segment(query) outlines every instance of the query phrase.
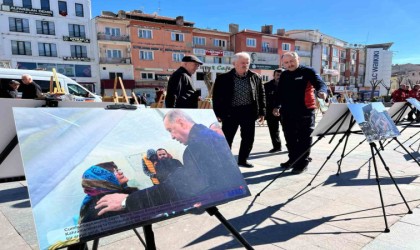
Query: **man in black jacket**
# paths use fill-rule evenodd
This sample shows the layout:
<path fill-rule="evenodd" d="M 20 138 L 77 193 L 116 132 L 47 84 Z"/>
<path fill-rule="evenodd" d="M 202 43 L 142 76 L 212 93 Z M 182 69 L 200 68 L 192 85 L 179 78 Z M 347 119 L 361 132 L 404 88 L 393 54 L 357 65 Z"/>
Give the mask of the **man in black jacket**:
<path fill-rule="evenodd" d="M 280 116 L 281 111 L 281 121 L 284 134 L 289 155 L 289 160 L 280 166 L 287 168 L 293 167 L 292 174 L 299 174 L 306 171 L 310 160 L 310 147 L 312 143 L 311 133 L 313 132 L 315 125 L 315 111 L 316 107 L 315 96 L 315 89 L 318 93 L 318 97 L 325 100 L 327 91 L 327 86 L 314 69 L 303 65 L 299 65 L 299 58 L 296 52 L 286 52 L 282 57 L 282 64 L 286 70 L 281 74 L 279 82 L 278 95 L 276 106 L 272 113 L 276 116 Z"/>
<path fill-rule="evenodd" d="M 233 58 L 234 69 L 217 77 L 214 84 L 213 93 L 213 108 L 217 118 L 222 124 L 222 129 L 230 148 L 239 126 L 241 127 L 241 143 L 238 158 L 238 166 L 252 168 L 253 166 L 247 160 L 252 149 L 255 135 L 255 121 L 259 118 L 259 122 L 263 122 L 265 114 L 265 95 L 261 76 L 258 74 L 249 70 L 250 60 L 249 54 L 245 52 L 235 54 Z"/>
<path fill-rule="evenodd" d="M 168 83 L 167 92 L 166 96 L 165 101 L 166 108 L 198 108 L 198 97 L 199 95 L 193 86 L 193 82 L 191 76 L 195 73 L 199 66 L 203 64 L 196 56 L 193 55 L 183 56 L 182 62 L 182 66 L 175 71 L 171 76 Z"/>
<path fill-rule="evenodd" d="M 34 82 L 33 83 L 32 77 L 28 74 L 23 74 L 21 78 L 23 84 L 20 85 L 19 90 L 21 93 L 22 91 L 22 99 L 34 99 L 42 96 L 42 90 L 40 86 Z"/>
<path fill-rule="evenodd" d="M 268 153 L 273 153 L 282 150 L 281 142 L 279 134 L 279 128 L 280 116 L 273 116 L 272 110 L 275 108 L 277 95 L 278 84 L 280 76 L 284 69 L 280 68 L 274 71 L 272 80 L 264 84 L 265 93 L 266 97 L 266 102 L 267 110 L 266 119 L 271 139 L 273 147 Z"/>

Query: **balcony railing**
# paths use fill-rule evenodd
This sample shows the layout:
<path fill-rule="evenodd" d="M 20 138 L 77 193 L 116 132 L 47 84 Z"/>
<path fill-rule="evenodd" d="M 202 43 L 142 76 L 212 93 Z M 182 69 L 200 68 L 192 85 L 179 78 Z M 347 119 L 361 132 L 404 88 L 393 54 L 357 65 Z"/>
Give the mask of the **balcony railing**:
<path fill-rule="evenodd" d="M 115 58 L 101 57 L 100 59 L 100 63 L 103 64 L 131 64 L 131 58 Z"/>
<path fill-rule="evenodd" d="M 124 35 L 120 36 L 116 36 L 105 34 L 99 33 L 97 38 L 99 39 L 97 40 L 101 40 L 116 41 L 130 41 L 130 40 L 129 36 Z"/>
<path fill-rule="evenodd" d="M 261 49 L 263 50 L 260 50 L 264 53 L 272 53 L 277 54 L 278 52 L 278 48 L 262 47 Z"/>

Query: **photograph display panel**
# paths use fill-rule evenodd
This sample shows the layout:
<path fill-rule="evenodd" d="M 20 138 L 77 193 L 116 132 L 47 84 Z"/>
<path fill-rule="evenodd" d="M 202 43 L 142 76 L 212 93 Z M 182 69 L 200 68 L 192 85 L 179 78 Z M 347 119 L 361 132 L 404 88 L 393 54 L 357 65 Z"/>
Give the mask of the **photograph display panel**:
<path fill-rule="evenodd" d="M 220 128 L 210 126 L 217 121 L 212 110 L 139 109 L 134 111 L 93 108 L 13 108 L 19 142 L 40 249 L 52 249 L 97 238 L 188 213 L 201 213 L 207 208 L 251 195 Z M 111 209 L 110 201 L 118 205 L 116 210 Z"/>
<path fill-rule="evenodd" d="M 350 113 L 343 122 L 341 121 L 334 125 L 335 122 L 342 116 L 343 116 L 348 109 L 347 104 L 335 103 L 330 103 L 329 107 L 325 114 L 323 114 L 321 121 L 317 125 L 311 135 L 312 136 L 316 136 L 323 135 L 332 125 L 333 127 L 328 131 L 327 135 L 338 133 L 343 133 L 347 131 L 350 125 L 351 117 Z"/>
<path fill-rule="evenodd" d="M 394 122 L 398 122 L 402 120 L 402 118 L 406 117 L 408 114 L 410 110 L 409 108 L 404 109 L 404 104 L 405 106 L 406 102 L 396 102 L 389 108 L 387 112 Z"/>
<path fill-rule="evenodd" d="M 420 111 L 420 103 L 417 99 L 413 98 L 409 98 L 405 100 L 410 103 L 414 108 Z"/>
<path fill-rule="evenodd" d="M 400 133 L 395 124 L 388 113 L 385 109 L 383 103 L 379 102 L 374 102 L 369 104 L 348 104 L 350 111 L 362 130 L 368 142 L 372 142 L 377 141 L 394 138 L 400 135 Z"/>

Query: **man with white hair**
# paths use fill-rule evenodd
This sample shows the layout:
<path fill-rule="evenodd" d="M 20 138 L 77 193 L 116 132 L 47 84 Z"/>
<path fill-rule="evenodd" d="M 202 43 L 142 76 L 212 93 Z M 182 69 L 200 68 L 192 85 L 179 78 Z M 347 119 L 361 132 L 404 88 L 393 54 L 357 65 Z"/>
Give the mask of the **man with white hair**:
<path fill-rule="evenodd" d="M 188 55 L 183 57 L 182 62 L 182 66 L 175 71 L 171 76 L 168 83 L 167 92 L 166 96 L 165 101 L 166 108 L 198 108 L 198 99 L 199 95 L 193 86 L 193 82 L 191 77 L 196 71 L 203 62 L 199 60 L 196 56 L 192 55 Z"/>
<path fill-rule="evenodd" d="M 234 55 L 233 60 L 234 69 L 217 77 L 214 84 L 213 93 L 213 108 L 217 118 L 222 124 L 222 129 L 230 148 L 239 126 L 241 127 L 241 143 L 238 158 L 238 165 L 241 167 L 253 168 L 253 165 L 247 161 L 253 146 L 255 134 L 255 121 L 259 118 L 259 122 L 263 122 L 265 114 L 265 94 L 261 76 L 258 74 L 249 70 L 250 62 L 250 55 L 245 52 L 241 52 Z"/>
<path fill-rule="evenodd" d="M 20 85 L 19 90 L 21 93 L 22 91 L 22 99 L 34 99 L 42 96 L 42 90 L 40 86 L 34 82 L 33 81 L 31 75 L 27 74 L 23 74 L 21 77 L 22 81 L 23 84 Z"/>

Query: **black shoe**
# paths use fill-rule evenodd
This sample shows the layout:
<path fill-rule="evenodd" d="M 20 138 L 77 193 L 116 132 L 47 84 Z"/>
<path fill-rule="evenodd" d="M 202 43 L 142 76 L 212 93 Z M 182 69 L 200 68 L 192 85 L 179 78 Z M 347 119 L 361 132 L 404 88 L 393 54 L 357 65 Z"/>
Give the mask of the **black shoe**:
<path fill-rule="evenodd" d="M 292 168 L 294 169 L 290 172 L 293 174 L 299 174 L 303 173 L 307 171 L 307 166 L 303 168 Z"/>
<path fill-rule="evenodd" d="M 290 168 L 293 162 L 292 160 L 289 160 L 285 162 L 280 164 L 280 167 L 287 170 L 288 169 Z"/>
<path fill-rule="evenodd" d="M 238 165 L 239 167 L 252 168 L 254 167 L 251 163 L 247 162 L 243 162 L 245 163 L 238 163 Z"/>
<path fill-rule="evenodd" d="M 270 150 L 269 149 L 268 153 L 272 153 L 283 150 L 280 148 L 274 148 Z"/>

